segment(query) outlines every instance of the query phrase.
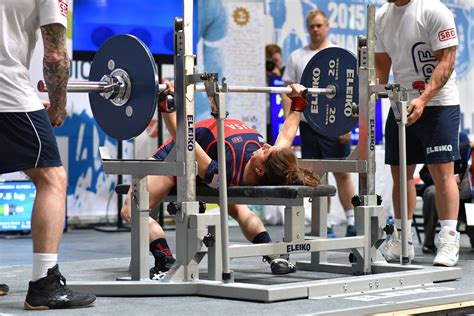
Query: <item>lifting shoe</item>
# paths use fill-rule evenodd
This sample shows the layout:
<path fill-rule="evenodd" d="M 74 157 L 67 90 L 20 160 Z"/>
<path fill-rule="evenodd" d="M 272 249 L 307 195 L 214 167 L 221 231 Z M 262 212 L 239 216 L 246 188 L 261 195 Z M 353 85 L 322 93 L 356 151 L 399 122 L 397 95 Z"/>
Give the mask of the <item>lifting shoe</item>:
<path fill-rule="evenodd" d="M 152 253 L 155 259 L 155 265 L 150 270 L 150 279 L 155 280 L 159 280 L 163 279 L 176 260 L 175 260 L 173 256 L 166 255 L 165 253 L 159 250 L 156 250 L 152 252 Z"/>
<path fill-rule="evenodd" d="M 263 262 L 267 262 L 269 263 L 271 268 L 272 274 L 276 275 L 280 275 L 292 273 L 296 271 L 296 265 L 292 263 L 288 260 L 279 256 L 271 255 L 273 256 L 264 256 L 262 260 Z"/>
<path fill-rule="evenodd" d="M 97 298 L 92 294 L 84 294 L 73 291 L 66 286 L 66 279 L 59 271 L 57 263 L 54 267 L 48 269 L 47 276 L 34 281 L 30 281 L 26 298 L 24 304 L 24 308 L 28 310 L 60 309 L 65 308 L 75 308 L 92 306 Z"/>

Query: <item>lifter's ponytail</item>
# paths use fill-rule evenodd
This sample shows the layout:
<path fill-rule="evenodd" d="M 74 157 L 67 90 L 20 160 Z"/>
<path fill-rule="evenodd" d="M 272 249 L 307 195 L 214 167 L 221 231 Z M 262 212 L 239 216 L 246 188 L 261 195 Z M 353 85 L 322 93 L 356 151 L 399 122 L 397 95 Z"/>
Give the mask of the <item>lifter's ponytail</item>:
<path fill-rule="evenodd" d="M 310 170 L 299 167 L 297 158 L 289 148 L 281 148 L 281 149 L 272 151 L 264 162 L 265 171 L 265 184 L 270 185 L 298 185 L 317 186 L 319 183 L 319 177 L 314 175 Z"/>

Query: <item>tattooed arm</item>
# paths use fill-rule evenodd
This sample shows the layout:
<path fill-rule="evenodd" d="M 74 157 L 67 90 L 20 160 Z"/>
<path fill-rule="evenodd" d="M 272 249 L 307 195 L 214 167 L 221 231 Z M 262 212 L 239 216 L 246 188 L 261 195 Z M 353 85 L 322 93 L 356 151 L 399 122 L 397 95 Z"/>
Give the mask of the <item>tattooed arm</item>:
<path fill-rule="evenodd" d="M 442 89 L 449 79 L 455 68 L 456 50 L 456 45 L 451 47 L 445 48 L 434 52 L 435 57 L 437 58 L 438 62 L 429 81 L 424 91 L 421 96 L 411 101 L 407 111 L 409 113 L 407 126 L 412 124 L 422 116 L 424 108 L 429 101 Z"/>
<path fill-rule="evenodd" d="M 50 24 L 41 27 L 41 31 L 44 45 L 43 72 L 45 82 L 48 87 L 48 91 L 50 106 L 47 110 L 53 127 L 58 127 L 62 124 L 66 115 L 66 89 L 69 77 L 69 69 L 70 67 L 66 44 L 66 28 L 60 24 Z"/>
<path fill-rule="evenodd" d="M 455 68 L 456 50 L 456 46 L 452 46 L 444 49 L 439 50 L 434 52 L 435 57 L 437 58 L 438 62 L 430 79 L 429 83 L 421 97 L 427 103 L 442 89 L 449 79 Z"/>

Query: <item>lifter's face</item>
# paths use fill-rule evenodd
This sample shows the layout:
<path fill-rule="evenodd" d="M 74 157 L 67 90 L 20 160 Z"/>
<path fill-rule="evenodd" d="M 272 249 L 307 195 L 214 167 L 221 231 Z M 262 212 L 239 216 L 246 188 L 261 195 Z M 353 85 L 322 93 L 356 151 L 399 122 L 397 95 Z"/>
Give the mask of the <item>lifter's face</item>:
<path fill-rule="evenodd" d="M 262 147 L 252 153 L 252 155 L 250 161 L 253 167 L 259 170 L 264 170 L 263 164 L 266 159 L 268 159 L 269 154 L 274 151 L 277 150 L 277 147 L 268 144 L 264 144 Z M 259 171 L 256 172 L 259 173 Z"/>
<path fill-rule="evenodd" d="M 318 14 L 307 21 L 307 27 L 309 35 L 310 35 L 311 41 L 313 43 L 319 44 L 323 42 L 326 38 L 329 27 L 329 23 L 326 18 L 322 15 Z"/>

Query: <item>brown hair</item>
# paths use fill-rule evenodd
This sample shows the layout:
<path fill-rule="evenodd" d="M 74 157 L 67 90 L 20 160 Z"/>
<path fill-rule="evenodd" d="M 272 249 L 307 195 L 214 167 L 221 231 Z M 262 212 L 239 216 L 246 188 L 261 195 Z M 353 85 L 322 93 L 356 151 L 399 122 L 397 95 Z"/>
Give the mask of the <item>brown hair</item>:
<path fill-rule="evenodd" d="M 263 164 L 265 168 L 265 184 L 272 185 L 298 185 L 317 186 L 319 183 L 319 177 L 314 175 L 310 170 L 299 167 L 297 158 L 290 148 L 282 148 L 281 149 L 272 151 L 264 162 Z"/>
<path fill-rule="evenodd" d="M 267 44 L 265 48 L 266 59 L 271 59 L 272 57 L 275 53 L 279 53 L 282 54 L 282 50 L 281 49 L 278 45 L 274 44 Z"/>
<path fill-rule="evenodd" d="M 323 20 L 328 21 L 326 14 L 324 12 L 320 10 L 314 9 L 309 12 L 306 19 L 306 24 L 309 25 L 309 21 L 315 17 L 319 15 L 320 15 L 325 19 Z"/>

